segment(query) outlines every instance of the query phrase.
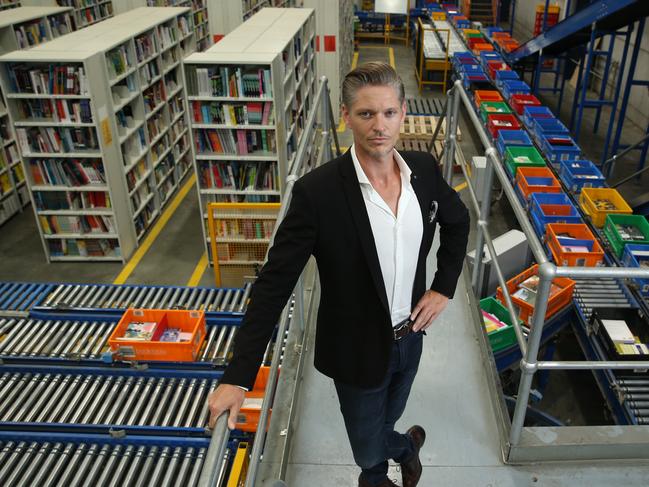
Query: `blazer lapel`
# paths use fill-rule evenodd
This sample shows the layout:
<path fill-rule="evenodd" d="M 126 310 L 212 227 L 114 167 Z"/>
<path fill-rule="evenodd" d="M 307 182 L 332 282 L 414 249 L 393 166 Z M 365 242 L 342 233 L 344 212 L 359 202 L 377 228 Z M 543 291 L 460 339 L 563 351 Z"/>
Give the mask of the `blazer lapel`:
<path fill-rule="evenodd" d="M 390 312 L 384 283 L 380 267 L 376 246 L 367 211 L 353 163 L 349 150 L 341 159 L 340 164 L 340 171 L 342 176 L 344 193 L 348 203 L 368 266 L 378 294 L 387 312 Z"/>

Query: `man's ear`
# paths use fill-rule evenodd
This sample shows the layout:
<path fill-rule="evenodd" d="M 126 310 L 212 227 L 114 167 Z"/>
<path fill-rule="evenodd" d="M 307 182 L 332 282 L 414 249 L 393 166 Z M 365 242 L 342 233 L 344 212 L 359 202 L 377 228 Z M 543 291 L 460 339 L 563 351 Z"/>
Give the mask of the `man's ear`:
<path fill-rule="evenodd" d="M 343 120 L 344 120 L 346 124 L 349 124 L 350 113 L 349 110 L 345 104 L 342 104 L 342 112 Z"/>

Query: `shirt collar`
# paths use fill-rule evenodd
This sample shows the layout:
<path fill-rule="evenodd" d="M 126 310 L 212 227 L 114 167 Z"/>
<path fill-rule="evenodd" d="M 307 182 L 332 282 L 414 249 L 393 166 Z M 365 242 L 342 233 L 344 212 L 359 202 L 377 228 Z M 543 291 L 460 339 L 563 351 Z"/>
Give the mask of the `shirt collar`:
<path fill-rule="evenodd" d="M 410 182 L 412 171 L 408 165 L 396 149 L 393 149 L 394 160 L 396 161 L 400 171 L 402 181 L 406 187 L 410 187 Z M 357 177 L 361 185 L 371 185 L 371 184 L 360 163 L 357 157 L 355 149 L 355 144 L 352 144 L 350 150 Z"/>

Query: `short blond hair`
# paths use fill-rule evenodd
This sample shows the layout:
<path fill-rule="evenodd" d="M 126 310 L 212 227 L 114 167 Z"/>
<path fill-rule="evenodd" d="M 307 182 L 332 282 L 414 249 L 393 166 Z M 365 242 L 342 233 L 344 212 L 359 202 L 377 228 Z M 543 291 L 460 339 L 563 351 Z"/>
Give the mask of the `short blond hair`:
<path fill-rule="evenodd" d="M 391 65 L 386 63 L 373 61 L 362 64 L 350 72 L 346 75 L 342 85 L 342 102 L 348 108 L 350 108 L 355 98 L 357 91 L 364 86 L 392 86 L 397 92 L 400 104 L 403 104 L 405 97 L 405 90 L 403 82 L 397 73 Z"/>

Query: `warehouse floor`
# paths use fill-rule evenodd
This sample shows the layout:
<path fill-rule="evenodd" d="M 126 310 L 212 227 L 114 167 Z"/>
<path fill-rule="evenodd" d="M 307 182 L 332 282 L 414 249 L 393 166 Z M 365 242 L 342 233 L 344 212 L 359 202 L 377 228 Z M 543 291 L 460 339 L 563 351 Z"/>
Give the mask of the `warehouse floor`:
<path fill-rule="evenodd" d="M 623 485 L 645 485 L 649 468 L 641 467 L 580 465 L 576 466 L 512 467 L 503 465 L 499 453 L 494 414 L 489 404 L 473 325 L 467 321 L 466 304 L 456 300 L 427 341 L 428 346 L 413 393 L 413 397 L 402 424 L 406 428 L 412 421 L 425 421 L 430 436 L 423 453 L 425 468 L 423 485 L 509 486 L 530 485 L 620 485 L 619 479 L 624 478 Z M 136 253 L 126 265 L 99 263 L 46 263 L 32 210 L 29 206 L 0 229 L 0 280 L 47 282 L 116 283 L 186 285 L 213 285 L 214 277 L 211 268 L 206 267 L 195 180 L 190 176 Z M 294 462 L 300 466 L 289 470 L 293 480 L 289 485 L 353 485 L 356 473 L 342 429 L 330 382 L 309 367 L 304 383 L 314 391 L 305 407 L 298 438 L 303 437 L 304 451 Z M 579 424 L 594 415 L 577 402 L 577 398 L 593 403 L 593 410 L 602 409 L 593 393 L 594 383 L 588 372 L 578 383 L 588 383 L 583 394 L 573 395 L 564 387 L 572 382 L 574 375 L 555 373 L 548 394 L 556 392 L 562 400 L 546 399 L 543 404 L 547 411 L 572 424 Z M 358 63 L 376 59 L 395 63 L 406 85 L 407 96 L 444 98 L 439 89 L 429 89 L 419 96 L 414 75 L 414 55 L 411 49 L 398 45 L 389 48 L 377 44 L 360 46 Z M 497 236 L 516 226 L 510 209 L 503 198 L 492 207 L 491 235 Z M 460 122 L 462 148 L 466 155 L 479 154 L 479 140 L 464 118 Z M 601 136 L 583 133 L 584 149 L 593 160 L 598 160 Z M 616 177 L 629 173 L 638 161 L 636 152 L 623 159 L 616 167 Z M 623 186 L 620 191 L 628 198 L 642 191 L 642 179 Z M 630 125 L 623 135 L 626 142 L 636 142 L 643 132 Z M 351 134 L 345 129 L 339 133 L 341 145 L 345 148 L 351 144 Z M 326 465 L 337 465 L 335 477 L 331 477 Z M 595 415 L 596 421 L 606 423 L 606 417 Z M 322 403 L 330 405 L 322 417 Z M 319 474 L 328 481 L 315 482 Z M 468 196 L 464 190 L 461 195 L 468 203 Z M 592 114 L 586 113 L 586 120 L 592 120 Z M 472 234 L 469 247 L 474 247 Z M 448 353 L 460 349 L 464 353 Z M 314 438 L 309 444 L 307 436 Z"/>

